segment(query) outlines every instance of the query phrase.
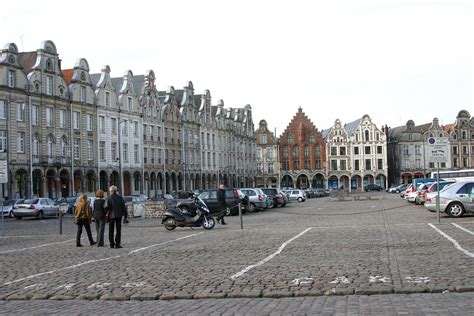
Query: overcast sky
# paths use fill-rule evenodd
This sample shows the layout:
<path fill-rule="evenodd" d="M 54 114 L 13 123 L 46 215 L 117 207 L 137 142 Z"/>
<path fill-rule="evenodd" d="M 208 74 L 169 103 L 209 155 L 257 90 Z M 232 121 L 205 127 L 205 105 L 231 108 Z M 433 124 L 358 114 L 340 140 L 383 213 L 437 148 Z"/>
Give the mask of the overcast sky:
<path fill-rule="evenodd" d="M 255 128 L 261 119 L 267 120 L 269 127 L 281 135 L 300 105 L 318 129 L 329 128 L 338 117 L 345 123 L 369 114 L 377 125 L 399 126 L 412 119 L 418 124 L 429 122 L 436 115 L 442 124 L 452 123 L 460 109 L 466 109 L 474 116 L 473 62 L 474 42 L 473 5 L 471 1 L 386 0 L 266 1 L 248 0 L 228 1 L 194 0 L 144 1 L 24 1 L 3 2 L 0 14 L 0 45 L 14 41 L 22 51 L 36 50 L 42 41 L 48 39 L 56 44 L 64 68 L 72 68 L 78 58 L 87 58 L 93 74 L 101 71 L 102 65 L 110 65 L 113 77 L 121 76 L 129 68 L 136 76 L 152 68 L 156 73 L 158 90 L 164 90 L 171 85 L 180 90 L 188 79 L 193 82 L 197 94 L 209 89 L 215 105 L 222 98 L 226 107 L 252 106 Z"/>

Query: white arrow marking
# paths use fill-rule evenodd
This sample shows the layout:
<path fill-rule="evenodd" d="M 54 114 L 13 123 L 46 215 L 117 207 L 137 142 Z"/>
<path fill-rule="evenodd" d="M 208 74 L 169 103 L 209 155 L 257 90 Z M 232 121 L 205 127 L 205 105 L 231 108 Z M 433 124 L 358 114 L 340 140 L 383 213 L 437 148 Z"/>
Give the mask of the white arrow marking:
<path fill-rule="evenodd" d="M 330 283 L 334 284 L 338 284 L 342 283 L 344 284 L 348 284 L 351 282 L 344 276 L 340 276 L 342 277 L 337 277 L 335 280 L 330 282 Z"/>
<path fill-rule="evenodd" d="M 430 281 L 428 277 L 406 277 L 407 282 L 412 283 L 428 283 Z"/>
<path fill-rule="evenodd" d="M 390 282 L 390 278 L 381 276 L 369 276 L 369 282 L 374 283 L 385 283 Z"/>
<path fill-rule="evenodd" d="M 312 278 L 296 278 L 298 279 L 294 279 L 291 283 L 291 285 L 295 285 L 310 284 L 312 283 L 314 279 Z"/>

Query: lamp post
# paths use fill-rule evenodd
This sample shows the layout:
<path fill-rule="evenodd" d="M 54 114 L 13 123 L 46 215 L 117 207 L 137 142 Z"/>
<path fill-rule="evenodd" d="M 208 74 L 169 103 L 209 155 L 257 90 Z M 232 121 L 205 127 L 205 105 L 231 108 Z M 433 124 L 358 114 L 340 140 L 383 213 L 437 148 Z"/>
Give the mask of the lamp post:
<path fill-rule="evenodd" d="M 118 130 L 118 139 L 119 151 L 118 156 L 120 179 L 120 192 L 123 197 L 124 195 L 124 184 L 123 180 L 122 161 L 122 143 L 121 136 L 122 132 L 123 132 L 121 128 L 121 124 L 124 123 L 124 120 L 120 119 L 120 115 L 119 117 Z"/>
<path fill-rule="evenodd" d="M 160 114 L 162 143 L 162 154 L 163 174 L 163 183 L 162 188 L 163 186 L 163 193 L 162 191 L 163 197 L 167 190 L 166 179 L 166 147 L 165 134 L 164 115 L 164 105 L 161 109 Z"/>

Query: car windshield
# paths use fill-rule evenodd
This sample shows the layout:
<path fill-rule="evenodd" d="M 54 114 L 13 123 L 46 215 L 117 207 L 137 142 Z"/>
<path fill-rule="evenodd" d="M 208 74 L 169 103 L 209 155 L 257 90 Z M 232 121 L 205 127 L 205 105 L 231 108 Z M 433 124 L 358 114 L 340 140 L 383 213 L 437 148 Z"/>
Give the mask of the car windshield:
<path fill-rule="evenodd" d="M 13 205 L 15 201 L 13 200 L 8 200 L 4 202 L 4 206 L 8 206 Z"/>

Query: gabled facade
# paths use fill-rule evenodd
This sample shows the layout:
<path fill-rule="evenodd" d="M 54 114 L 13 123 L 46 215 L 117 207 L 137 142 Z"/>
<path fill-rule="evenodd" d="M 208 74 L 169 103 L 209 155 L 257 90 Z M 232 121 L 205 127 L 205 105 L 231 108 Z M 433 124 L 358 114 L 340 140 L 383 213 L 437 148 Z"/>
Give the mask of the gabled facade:
<path fill-rule="evenodd" d="M 255 182 L 257 187 L 272 187 L 274 188 L 279 186 L 279 179 L 278 144 L 274 133 L 269 130 L 267 122 L 264 120 L 259 121 L 259 127 L 255 133 L 256 141 L 256 159 L 257 173 Z"/>
<path fill-rule="evenodd" d="M 300 107 L 297 113 L 287 127 L 280 137 L 279 155 L 281 163 L 280 187 L 295 187 L 305 189 L 310 187 L 315 188 L 325 188 L 327 176 L 326 169 L 326 145 L 321 133 L 308 118 Z"/>
<path fill-rule="evenodd" d="M 458 114 L 454 125 L 449 134 L 450 145 L 451 165 L 453 169 L 470 169 L 474 168 L 474 117 L 471 117 L 468 111 L 462 109 Z"/>
<path fill-rule="evenodd" d="M 328 130 L 323 131 L 323 135 L 326 142 L 326 146 L 327 160 L 326 164 L 328 177 L 327 188 L 332 189 L 343 188 L 348 190 L 352 189 L 349 185 L 352 173 L 349 147 L 350 149 L 349 138 L 347 132 L 339 119 L 336 119 L 334 125 Z"/>

